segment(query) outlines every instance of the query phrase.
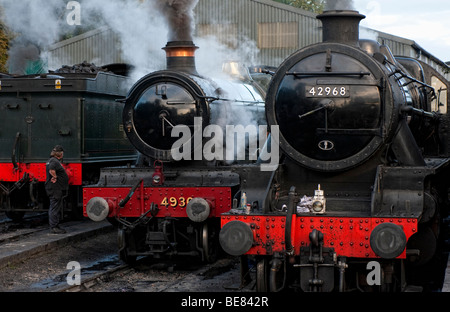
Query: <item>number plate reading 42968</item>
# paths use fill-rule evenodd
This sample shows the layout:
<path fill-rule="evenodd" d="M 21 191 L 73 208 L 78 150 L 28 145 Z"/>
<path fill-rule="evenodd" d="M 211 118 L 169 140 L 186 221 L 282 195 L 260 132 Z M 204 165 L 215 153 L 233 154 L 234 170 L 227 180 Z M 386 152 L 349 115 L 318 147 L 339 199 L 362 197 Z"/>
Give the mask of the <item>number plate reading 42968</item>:
<path fill-rule="evenodd" d="M 341 86 L 335 85 L 333 86 L 306 86 L 306 97 L 350 97 L 350 93 L 349 86 Z"/>

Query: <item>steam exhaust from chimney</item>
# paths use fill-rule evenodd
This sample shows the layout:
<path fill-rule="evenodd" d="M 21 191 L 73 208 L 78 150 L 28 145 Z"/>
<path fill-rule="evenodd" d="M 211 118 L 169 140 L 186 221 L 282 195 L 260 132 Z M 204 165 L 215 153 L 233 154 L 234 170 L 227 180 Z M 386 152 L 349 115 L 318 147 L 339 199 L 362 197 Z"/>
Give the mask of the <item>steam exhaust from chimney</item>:
<path fill-rule="evenodd" d="M 154 4 L 156 9 L 165 17 L 169 29 L 168 38 L 168 43 L 163 49 L 166 53 L 167 70 L 172 70 L 185 72 L 191 74 L 197 75 L 195 60 L 195 51 L 199 48 L 192 42 L 192 34 L 195 26 L 194 9 L 199 0 L 157 0 Z"/>

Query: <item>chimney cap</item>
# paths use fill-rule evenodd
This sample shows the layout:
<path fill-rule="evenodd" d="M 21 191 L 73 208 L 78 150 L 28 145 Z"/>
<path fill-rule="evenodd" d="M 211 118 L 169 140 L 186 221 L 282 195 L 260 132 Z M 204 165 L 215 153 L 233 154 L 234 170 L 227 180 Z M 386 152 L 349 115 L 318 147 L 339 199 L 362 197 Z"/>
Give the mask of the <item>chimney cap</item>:
<path fill-rule="evenodd" d="M 194 41 L 169 41 L 163 49 L 178 48 L 185 48 L 189 47 L 197 49 L 199 48 L 192 42 Z"/>
<path fill-rule="evenodd" d="M 166 46 L 167 47 L 162 48 L 166 53 L 166 70 L 172 70 L 179 71 L 191 74 L 198 75 L 196 70 L 195 59 L 195 51 L 199 48 L 191 41 L 169 41 Z"/>
<path fill-rule="evenodd" d="M 317 15 L 318 20 L 319 19 L 329 17 L 334 17 L 332 16 L 339 17 L 359 17 L 362 21 L 362 19 L 366 18 L 366 16 L 362 14 L 359 13 L 359 11 L 353 10 L 328 10 L 326 11 L 325 11 L 321 14 Z"/>

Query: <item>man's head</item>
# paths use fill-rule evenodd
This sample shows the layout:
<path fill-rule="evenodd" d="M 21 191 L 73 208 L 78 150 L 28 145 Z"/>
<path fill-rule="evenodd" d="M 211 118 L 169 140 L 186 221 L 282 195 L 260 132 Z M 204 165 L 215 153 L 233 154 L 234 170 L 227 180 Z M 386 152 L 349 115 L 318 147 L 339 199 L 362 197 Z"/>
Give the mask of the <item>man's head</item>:
<path fill-rule="evenodd" d="M 63 158 L 64 152 L 64 150 L 62 146 L 61 145 L 57 145 L 52 149 L 51 156 L 55 157 L 59 159 Z"/>

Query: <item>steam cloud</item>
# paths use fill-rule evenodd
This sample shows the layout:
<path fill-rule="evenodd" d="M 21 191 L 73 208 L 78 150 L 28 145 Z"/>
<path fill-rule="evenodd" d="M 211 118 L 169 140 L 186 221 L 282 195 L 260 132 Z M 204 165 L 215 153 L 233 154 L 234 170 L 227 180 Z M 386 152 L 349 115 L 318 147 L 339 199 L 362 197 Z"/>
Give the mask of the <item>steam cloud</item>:
<path fill-rule="evenodd" d="M 83 10 L 82 15 L 82 25 L 87 26 L 90 21 L 98 20 L 90 25 L 92 27 L 108 26 L 120 39 L 120 45 L 115 48 L 121 51 L 121 55 L 125 62 L 135 66 L 135 71 L 131 74 L 134 81 L 138 79 L 152 71 L 162 68 L 165 64 L 164 54 L 161 49 L 167 42 L 166 34 L 168 30 L 166 25 L 160 13 L 157 13 L 153 4 L 154 0 L 149 1 L 131 0 L 99 0 L 94 1 L 90 0 L 79 1 Z"/>
<path fill-rule="evenodd" d="M 68 30 L 66 26 L 68 26 L 63 15 L 65 11 L 67 1 L 61 0 L 34 0 L 28 1 L 6 0 L 0 0 L 0 5 L 3 10 L 2 18 L 6 25 L 13 31 L 19 34 L 22 39 L 32 42 L 39 46 L 44 46 L 53 43 L 61 32 Z"/>
<path fill-rule="evenodd" d="M 23 70 L 27 62 L 39 60 L 40 50 L 57 40 L 58 34 L 62 31 L 67 30 L 62 20 L 61 15 L 64 11 L 66 7 L 66 3 L 62 0 L 39 0 L 27 1 L 5 0 L 0 0 L 0 5 L 3 10 L 2 18 L 5 24 L 15 33 L 15 37 L 11 44 L 9 64 L 14 74 L 24 74 Z"/>
<path fill-rule="evenodd" d="M 84 0 L 79 0 L 82 9 L 81 16 L 82 28 L 96 28 L 107 26 L 120 37 L 120 46 L 114 47 L 121 52 L 122 59 L 137 69 L 133 76 L 135 80 L 153 71 L 165 68 L 165 54 L 162 49 L 168 41 L 177 40 L 193 40 L 200 48 L 197 52 L 197 68 L 200 74 L 209 75 L 219 72 L 224 61 L 233 60 L 253 65 L 259 52 L 255 43 L 242 35 L 238 38 L 239 44 L 234 44 L 237 48 L 231 49 L 227 46 L 218 42 L 217 38 L 213 37 L 203 38 L 194 38 L 195 20 L 194 10 L 199 0 Z M 6 25 L 17 35 L 10 50 L 10 62 L 16 61 L 17 65 L 10 68 L 21 67 L 30 57 L 30 52 L 25 48 L 34 45 L 32 58 L 36 59 L 39 52 L 41 60 L 47 58 L 46 51 L 51 44 L 59 41 L 61 34 L 74 30 L 73 26 L 68 25 L 66 19 L 68 12 L 66 8 L 68 0 L 0 0 L 0 5 L 3 10 L 2 18 Z M 72 65 L 51 58 L 53 70 L 64 65 Z M 93 62 L 100 66 L 105 64 L 98 64 L 98 59 L 88 59 L 79 61 Z"/>

